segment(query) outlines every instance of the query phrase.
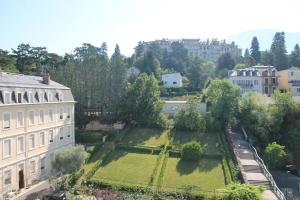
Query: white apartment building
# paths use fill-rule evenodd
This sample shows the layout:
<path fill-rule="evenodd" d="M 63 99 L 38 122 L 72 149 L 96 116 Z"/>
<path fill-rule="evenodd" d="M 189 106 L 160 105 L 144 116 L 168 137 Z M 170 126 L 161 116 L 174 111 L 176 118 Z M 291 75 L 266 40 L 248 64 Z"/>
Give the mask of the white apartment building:
<path fill-rule="evenodd" d="M 13 192 L 19 189 L 27 188 L 41 180 L 47 179 L 51 173 L 51 161 L 53 160 L 55 151 L 60 148 L 74 145 L 75 141 L 74 128 L 74 100 L 70 89 L 62 85 L 50 80 L 50 75 L 45 75 L 44 77 L 30 76 L 0 72 L 0 200 L 8 193 Z"/>
<path fill-rule="evenodd" d="M 272 66 L 255 66 L 243 69 L 238 69 L 232 70 L 228 72 L 228 78 L 234 83 L 232 84 L 238 85 L 241 89 L 242 93 L 243 93 L 251 91 L 269 95 L 273 94 L 274 90 L 278 88 L 278 74 L 276 68 Z"/>
<path fill-rule="evenodd" d="M 165 87 L 182 87 L 182 77 L 180 73 L 172 73 L 168 74 L 163 74 L 162 77 L 162 82 Z"/>
<path fill-rule="evenodd" d="M 145 53 L 150 45 L 154 43 L 154 44 L 158 45 L 161 49 L 166 49 L 167 51 L 171 51 L 171 46 L 173 42 L 177 42 L 182 43 L 185 49 L 187 49 L 189 57 L 190 56 L 198 57 L 201 59 L 210 61 L 217 62 L 219 58 L 222 54 L 229 53 L 232 57 L 232 58 L 236 60 L 240 59 L 241 55 L 242 55 L 242 51 L 234 42 L 229 44 L 224 41 L 226 40 L 219 41 L 216 39 L 209 40 L 209 39 L 205 40 L 195 39 L 185 39 L 179 40 L 161 39 L 163 40 L 158 40 L 147 42 L 142 43 L 144 46 L 144 50 L 143 48 L 144 53 Z"/>

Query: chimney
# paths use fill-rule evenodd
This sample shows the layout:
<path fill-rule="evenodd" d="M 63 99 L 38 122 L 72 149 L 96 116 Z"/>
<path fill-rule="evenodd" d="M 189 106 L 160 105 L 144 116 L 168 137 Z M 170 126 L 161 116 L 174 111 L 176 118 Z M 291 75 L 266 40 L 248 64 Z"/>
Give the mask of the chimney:
<path fill-rule="evenodd" d="M 47 73 L 43 75 L 43 83 L 47 85 L 50 85 L 50 75 L 51 74 Z"/>

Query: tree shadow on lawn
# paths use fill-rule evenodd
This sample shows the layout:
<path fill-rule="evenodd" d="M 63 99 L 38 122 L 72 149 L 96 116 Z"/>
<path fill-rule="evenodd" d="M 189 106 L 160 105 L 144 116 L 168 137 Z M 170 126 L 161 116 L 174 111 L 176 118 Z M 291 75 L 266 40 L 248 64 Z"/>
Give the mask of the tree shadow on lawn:
<path fill-rule="evenodd" d="M 121 143 L 129 145 L 146 145 L 146 141 L 147 141 L 152 138 L 158 139 L 164 134 L 165 130 L 155 129 L 146 128 L 136 127 L 126 132 Z"/>
<path fill-rule="evenodd" d="M 180 175 L 187 175 L 192 173 L 196 170 L 198 170 L 200 172 L 208 172 L 210 171 L 218 165 L 220 161 L 217 159 L 202 159 L 199 161 L 184 161 L 181 158 L 176 167 L 177 173 L 178 171 Z"/>

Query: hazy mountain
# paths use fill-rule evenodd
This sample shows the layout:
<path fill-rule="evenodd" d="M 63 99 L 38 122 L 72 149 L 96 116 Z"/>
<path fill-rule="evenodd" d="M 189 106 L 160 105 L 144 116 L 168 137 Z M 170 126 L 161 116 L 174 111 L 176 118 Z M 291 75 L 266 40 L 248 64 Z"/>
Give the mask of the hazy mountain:
<path fill-rule="evenodd" d="M 239 47 L 243 49 L 250 48 L 251 44 L 251 41 L 254 35 L 255 36 L 257 37 L 260 45 L 260 50 L 270 49 L 271 44 L 275 33 L 280 31 L 279 30 L 273 29 L 260 29 L 258 30 L 252 30 L 240 33 L 226 38 L 226 41 L 229 42 L 235 41 L 235 42 Z M 285 32 L 286 45 L 287 49 L 288 52 L 292 51 L 296 43 L 300 44 L 300 32 L 293 33 L 289 32 Z"/>

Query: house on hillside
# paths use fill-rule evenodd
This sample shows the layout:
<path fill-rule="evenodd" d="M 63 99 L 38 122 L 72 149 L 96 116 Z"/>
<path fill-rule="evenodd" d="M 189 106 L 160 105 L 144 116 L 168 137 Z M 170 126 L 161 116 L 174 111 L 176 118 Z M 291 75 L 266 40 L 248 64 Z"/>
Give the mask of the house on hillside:
<path fill-rule="evenodd" d="M 269 96 L 274 93 L 274 92 L 278 87 L 278 73 L 275 67 L 271 66 L 252 66 L 254 67 L 250 67 L 242 69 L 235 69 L 228 72 L 228 77 L 233 83 L 233 84 L 237 85 L 241 88 L 242 92 L 243 93 L 247 92 L 252 91 L 268 95 Z"/>
<path fill-rule="evenodd" d="M 300 69 L 286 69 L 288 70 L 283 70 L 278 72 L 279 76 L 278 75 L 279 85 L 279 90 L 283 92 L 290 92 L 292 96 L 300 96 Z"/>
<path fill-rule="evenodd" d="M 165 87 L 182 87 L 182 77 L 180 73 L 171 73 L 167 74 L 163 74 L 162 77 L 162 82 Z"/>

